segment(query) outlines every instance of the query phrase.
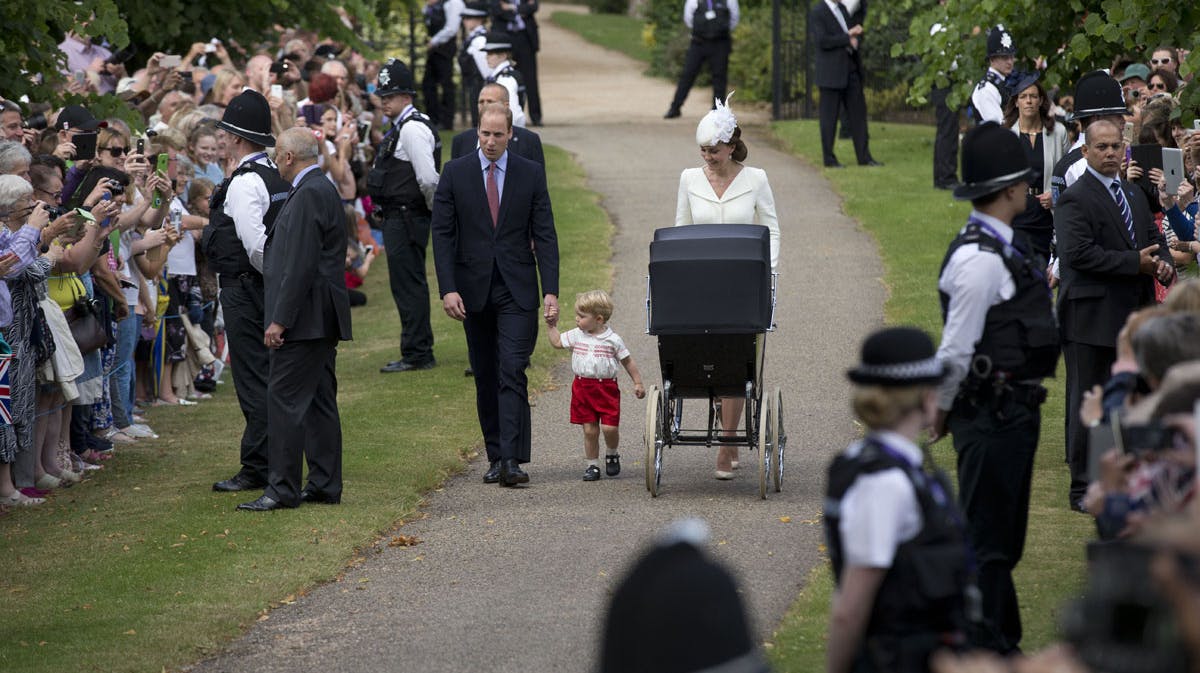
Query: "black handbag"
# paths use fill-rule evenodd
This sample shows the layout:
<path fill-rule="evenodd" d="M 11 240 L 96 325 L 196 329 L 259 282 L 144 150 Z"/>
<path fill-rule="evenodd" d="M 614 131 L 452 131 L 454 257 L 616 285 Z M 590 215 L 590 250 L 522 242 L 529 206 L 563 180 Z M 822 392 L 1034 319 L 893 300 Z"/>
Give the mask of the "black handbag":
<path fill-rule="evenodd" d="M 76 297 L 74 305 L 68 309 L 64 313 L 74 339 L 82 355 L 86 355 L 99 349 L 108 343 L 108 335 L 99 317 L 99 311 L 94 301 L 85 295 Z"/>

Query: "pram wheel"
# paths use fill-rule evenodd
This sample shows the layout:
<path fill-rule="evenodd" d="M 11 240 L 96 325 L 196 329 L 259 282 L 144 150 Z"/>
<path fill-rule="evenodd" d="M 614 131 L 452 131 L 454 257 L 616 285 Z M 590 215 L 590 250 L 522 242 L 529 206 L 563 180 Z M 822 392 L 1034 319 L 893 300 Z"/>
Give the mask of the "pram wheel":
<path fill-rule="evenodd" d="M 652 385 L 647 392 L 647 406 L 645 422 L 644 441 L 646 450 L 645 457 L 645 470 L 646 486 L 652 497 L 657 497 L 661 477 L 663 445 L 664 441 L 663 426 L 661 415 L 662 409 L 662 392 L 656 385 Z"/>
<path fill-rule="evenodd" d="M 757 439 L 759 476 L 759 492 L 760 498 L 765 500 L 767 496 L 768 484 L 771 478 L 771 451 L 772 447 L 771 438 L 773 427 L 774 416 L 773 412 L 774 402 L 771 397 L 762 397 L 759 402 L 759 426 Z"/>
<path fill-rule="evenodd" d="M 772 440 L 776 452 L 775 469 L 773 473 L 774 488 L 775 492 L 780 492 L 782 487 L 787 439 L 783 421 L 783 410 L 782 391 L 776 386 L 773 397 L 775 401 L 774 411 L 775 419 Z"/>

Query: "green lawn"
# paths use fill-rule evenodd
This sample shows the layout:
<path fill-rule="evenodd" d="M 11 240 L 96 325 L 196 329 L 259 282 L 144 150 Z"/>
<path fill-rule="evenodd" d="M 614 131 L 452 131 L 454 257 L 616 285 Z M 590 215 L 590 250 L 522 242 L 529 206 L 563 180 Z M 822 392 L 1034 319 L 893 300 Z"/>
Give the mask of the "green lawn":
<path fill-rule="evenodd" d="M 643 37 L 644 20 L 626 15 L 602 14 L 584 14 L 559 10 L 551 15 L 551 20 L 564 28 L 575 32 L 588 41 L 603 47 L 621 52 L 636 60 L 649 64 L 652 52 Z"/>
<path fill-rule="evenodd" d="M 876 238 L 885 268 L 884 282 L 889 292 L 885 313 L 888 324 L 916 324 L 938 337 L 941 325 L 936 279 L 945 250 L 969 212 L 969 204 L 952 200 L 950 193 L 932 188 L 933 127 L 884 123 L 871 124 L 872 154 L 887 165 L 882 168 L 822 169 L 843 198 L 845 211 Z M 1092 521 L 1067 509 L 1068 472 L 1064 462 L 1063 411 L 1063 378 L 1061 366 L 1058 380 L 1047 381 L 1051 397 L 1043 409 L 1043 423 L 1035 471 L 1025 555 L 1016 572 L 1025 636 L 1022 645 L 1027 651 L 1036 649 L 1057 638 L 1056 624 L 1063 601 L 1079 593 L 1083 584 L 1085 542 L 1093 536 Z M 827 619 L 831 589 L 831 573 L 824 563 L 812 575 L 773 639 L 770 656 L 777 672 L 812 672 L 823 667 Z M 822 164 L 817 121 L 776 122 L 772 129 L 785 146 L 814 165 Z M 934 460 L 952 474 L 955 452 L 947 439 L 934 446 Z M 854 154 L 848 141 L 840 141 L 837 148 L 844 160 Z"/>
<path fill-rule="evenodd" d="M 472 380 L 462 375 L 467 362 L 462 326 L 443 315 L 440 300 L 432 301 L 438 368 L 421 373 L 382 375 L 376 369 L 398 355 L 399 322 L 387 286 L 386 268 L 381 261 L 364 285 L 370 304 L 353 312 L 355 340 L 339 349 L 339 400 L 344 436 L 344 498 L 341 506 L 309 506 L 265 515 L 233 511 L 236 504 L 258 495 L 214 494 L 210 484 L 235 472 L 241 421 L 229 375 L 214 399 L 192 408 L 152 408 L 149 421 L 164 439 L 120 449 L 116 458 L 84 484 L 55 494 L 50 504 L 0 517 L 0 670 L 26 673 L 74 671 L 157 671 L 180 667 L 212 652 L 247 628 L 264 610 L 339 574 L 358 553 L 415 510 L 423 494 L 463 467 L 479 442 Z M 583 172 L 562 149 L 546 147 L 562 259 L 608 260 L 612 227 L 593 194 L 584 188 Z M 581 289 L 610 286 L 611 270 L 607 264 L 562 264 L 561 288 L 568 297 Z M 549 366 L 562 358 L 540 338 L 531 373 L 531 386 L 544 385 Z"/>

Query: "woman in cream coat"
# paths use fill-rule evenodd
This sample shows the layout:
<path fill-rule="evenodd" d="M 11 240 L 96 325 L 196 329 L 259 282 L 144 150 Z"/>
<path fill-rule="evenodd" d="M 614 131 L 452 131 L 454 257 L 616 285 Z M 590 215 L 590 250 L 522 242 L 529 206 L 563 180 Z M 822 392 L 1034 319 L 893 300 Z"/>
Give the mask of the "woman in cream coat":
<path fill-rule="evenodd" d="M 780 231 L 773 196 L 765 171 L 743 165 L 748 152 L 735 118 L 729 108 L 718 99 L 715 108 L 700 121 L 696 133 L 696 140 L 705 166 L 686 169 L 681 174 L 678 194 L 675 225 L 724 223 L 757 224 L 769 227 L 772 272 L 776 270 L 779 256 Z M 737 432 L 745 404 L 743 398 L 723 398 L 721 406 L 722 428 L 729 435 Z M 722 445 L 717 456 L 716 479 L 733 479 L 733 469 L 737 467 L 737 447 Z"/>

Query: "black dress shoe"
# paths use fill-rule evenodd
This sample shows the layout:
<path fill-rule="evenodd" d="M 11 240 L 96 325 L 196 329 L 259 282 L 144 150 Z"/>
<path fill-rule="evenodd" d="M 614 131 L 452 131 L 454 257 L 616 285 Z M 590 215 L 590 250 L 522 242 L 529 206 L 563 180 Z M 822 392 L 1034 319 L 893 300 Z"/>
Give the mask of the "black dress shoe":
<path fill-rule="evenodd" d="M 883 163 L 873 159 L 867 160 L 869 161 L 859 163 L 860 166 L 875 167 L 881 167 L 885 165 Z"/>
<path fill-rule="evenodd" d="M 265 482 L 260 482 L 252 480 L 239 473 L 232 478 L 214 483 L 213 490 L 219 492 L 238 492 L 248 490 L 259 490 L 265 487 Z"/>
<path fill-rule="evenodd" d="M 832 162 L 825 162 L 823 167 L 830 168 L 845 168 L 844 164 L 841 163 L 836 160 Z"/>
<path fill-rule="evenodd" d="M 670 119 L 679 118 L 681 115 L 681 111 L 679 108 L 671 107 L 664 116 L 664 119 Z"/>
<path fill-rule="evenodd" d="M 264 495 L 251 502 L 239 504 L 236 509 L 239 510 L 260 512 L 265 511 L 271 511 L 279 509 L 291 508 L 295 508 L 297 505 L 288 506 L 264 494 Z"/>
<path fill-rule="evenodd" d="M 390 362 L 380 369 L 380 373 L 390 373 L 433 369 L 436 365 L 436 361 L 432 359 L 427 361 L 419 363 L 412 363 L 404 361 L 394 361 Z"/>
<path fill-rule="evenodd" d="M 464 371 L 464 376 L 467 377 L 474 377 L 474 373 L 472 368 L 471 367 L 467 367 Z"/>
<path fill-rule="evenodd" d="M 300 495 L 300 499 L 301 503 L 327 504 L 340 504 L 340 494 L 336 495 L 328 495 L 307 489 L 303 489 Z"/>
<path fill-rule="evenodd" d="M 950 182 L 936 183 L 934 185 L 936 189 L 945 190 L 953 190 L 958 188 L 962 184 L 957 181 L 948 181 Z"/>
<path fill-rule="evenodd" d="M 516 459 L 509 458 L 499 461 L 499 482 L 501 486 L 510 487 L 529 482 L 529 475 L 521 469 Z"/>
<path fill-rule="evenodd" d="M 500 479 L 500 460 L 490 461 L 488 470 L 483 474 L 483 482 L 486 484 L 492 484 L 497 483 Z"/>

